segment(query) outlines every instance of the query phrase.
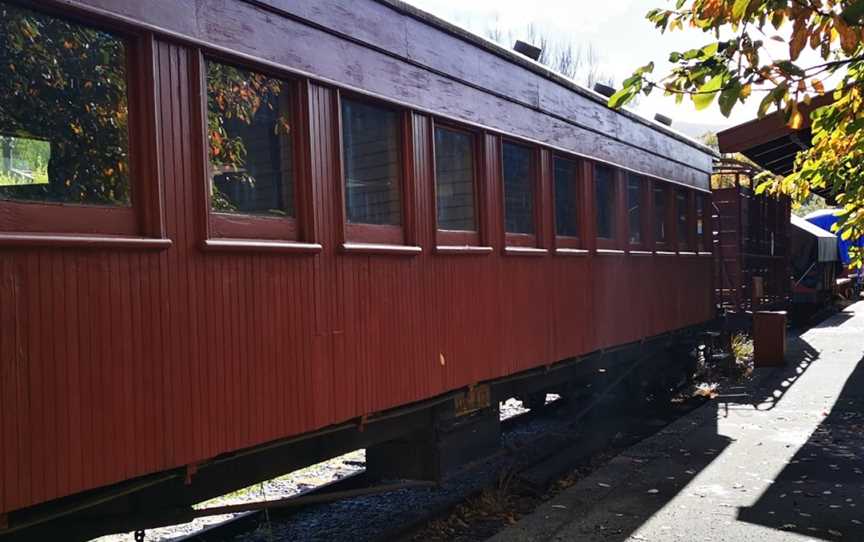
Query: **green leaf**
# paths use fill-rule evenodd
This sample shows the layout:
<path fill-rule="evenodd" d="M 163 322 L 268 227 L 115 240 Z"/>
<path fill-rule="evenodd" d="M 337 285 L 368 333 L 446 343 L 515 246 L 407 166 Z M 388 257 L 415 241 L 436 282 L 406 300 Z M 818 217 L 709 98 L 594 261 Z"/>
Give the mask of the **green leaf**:
<path fill-rule="evenodd" d="M 788 88 L 785 84 L 781 84 L 770 91 L 763 99 L 758 109 L 757 116 L 760 118 L 764 117 L 772 103 L 779 103 L 786 94 Z"/>
<path fill-rule="evenodd" d="M 717 95 L 717 93 L 723 85 L 724 74 L 719 74 L 712 78 L 698 89 L 697 93 L 692 95 L 693 102 L 697 110 L 702 110 L 711 105 Z"/>
<path fill-rule="evenodd" d="M 776 63 L 777 67 L 786 74 L 796 76 L 802 77 L 805 75 L 805 71 L 792 62 L 788 60 L 783 60 Z"/>
<path fill-rule="evenodd" d="M 637 91 L 633 91 L 633 87 L 627 87 L 625 86 L 610 97 L 607 104 L 610 108 L 617 109 L 629 102 L 635 95 Z"/>
<path fill-rule="evenodd" d="M 742 85 L 738 79 L 733 79 L 720 94 L 718 102 L 722 114 L 728 118 L 741 93 Z"/>
<path fill-rule="evenodd" d="M 757 185 L 755 189 L 755 195 L 759 195 L 761 194 L 771 185 L 772 181 L 768 180 L 770 181 L 765 181 Z"/>
<path fill-rule="evenodd" d="M 653 61 L 639 68 L 634 72 L 634 76 L 638 75 L 639 76 L 643 75 L 647 73 L 652 73 L 655 66 Z"/>
<path fill-rule="evenodd" d="M 750 2 L 750 0 L 735 0 L 732 10 L 733 20 L 737 22 L 742 20 L 743 17 Z"/>
<path fill-rule="evenodd" d="M 718 52 L 719 48 L 719 42 L 712 42 L 705 46 L 700 49 L 701 56 L 706 59 L 713 56 Z"/>

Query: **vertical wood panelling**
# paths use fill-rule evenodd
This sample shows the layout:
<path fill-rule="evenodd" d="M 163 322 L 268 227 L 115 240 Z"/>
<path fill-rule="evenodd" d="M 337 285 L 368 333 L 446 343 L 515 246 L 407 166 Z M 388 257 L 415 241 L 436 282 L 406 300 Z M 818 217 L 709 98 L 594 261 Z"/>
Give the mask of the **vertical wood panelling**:
<path fill-rule="evenodd" d="M 174 246 L 159 253 L 41 248 L 6 250 L 0 258 L 0 513 L 144 474 L 206 460 L 220 454 L 309 431 L 483 381 L 709 319 L 712 260 L 698 257 L 562 256 L 516 257 L 503 255 L 503 211 L 498 136 L 482 133 L 480 219 L 484 241 L 495 249 L 490 255 L 436 255 L 436 229 L 430 117 L 414 113 L 411 130 L 413 211 L 405 215 L 422 254 L 412 258 L 350 254 L 340 251 L 340 189 L 338 108 L 332 87 L 308 85 L 309 171 L 312 229 L 301 234 L 325 247 L 318 255 L 202 252 L 198 221 L 203 183 L 193 111 L 200 97 L 190 95 L 190 48 L 157 41 L 155 82 L 166 232 Z M 544 152 L 538 204 L 545 211 L 539 233 L 543 246 L 550 246 L 553 235 L 550 157 Z"/>

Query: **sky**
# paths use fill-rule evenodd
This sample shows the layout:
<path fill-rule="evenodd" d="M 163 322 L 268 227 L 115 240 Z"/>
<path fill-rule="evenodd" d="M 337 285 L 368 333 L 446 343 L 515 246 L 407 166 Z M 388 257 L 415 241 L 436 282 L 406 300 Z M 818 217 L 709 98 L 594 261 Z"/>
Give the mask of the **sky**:
<path fill-rule="evenodd" d="M 651 8 L 671 6 L 670 0 L 408 0 L 410 4 L 481 35 L 489 28 L 497 26 L 505 31 L 512 30 L 517 37 L 531 24 L 554 39 L 572 41 L 575 45 L 585 47 L 589 44 L 599 51 L 601 72 L 612 75 L 618 85 L 637 68 L 653 60 L 656 64 L 655 73 L 664 73 L 670 51 L 704 46 L 711 38 L 697 30 L 678 31 L 661 35 L 644 16 Z M 650 97 L 642 97 L 636 111 L 651 118 L 658 112 L 673 118 L 673 126 L 693 136 L 703 133 L 706 126 L 716 131 L 755 118 L 758 99 L 737 105 L 730 118 L 724 117 L 716 106 L 697 112 L 687 100 L 677 106 L 672 98 L 662 96 L 662 92 L 655 91 Z"/>

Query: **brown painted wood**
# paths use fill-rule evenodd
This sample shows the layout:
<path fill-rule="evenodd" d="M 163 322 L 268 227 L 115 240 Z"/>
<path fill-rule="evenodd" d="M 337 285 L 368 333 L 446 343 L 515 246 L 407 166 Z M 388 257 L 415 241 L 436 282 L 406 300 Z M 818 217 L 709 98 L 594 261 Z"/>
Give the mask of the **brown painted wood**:
<path fill-rule="evenodd" d="M 88 0 L 87 4 L 173 30 L 184 36 L 153 35 L 146 66 L 153 66 L 147 87 L 152 94 L 152 150 L 143 141 L 133 149 L 139 159 L 154 152 L 150 175 L 135 181 L 154 191 L 153 199 L 136 199 L 130 232 L 120 236 L 92 230 L 111 225 L 113 218 L 102 217 L 94 227 L 82 216 L 73 234 L 27 231 L 22 216 L 4 215 L 0 239 L 0 513 L 168 469 L 194 465 L 233 451 L 300 434 L 455 389 L 704 321 L 712 317 L 711 258 L 586 253 L 598 249 L 593 210 L 593 161 L 580 158 L 579 195 L 580 238 L 554 238 L 551 145 L 540 145 L 538 139 L 566 147 L 574 153 L 596 148 L 599 159 L 634 154 L 652 172 L 669 172 L 671 180 L 708 179 L 701 167 L 707 156 L 677 149 L 686 165 L 638 150 L 641 128 L 620 128 L 621 143 L 549 117 L 535 88 L 533 107 L 516 103 L 531 98 L 531 87 L 545 85 L 534 73 L 499 59 L 490 64 L 504 74 L 519 74 L 510 101 L 270 12 L 265 20 L 247 2 L 202 4 Z M 294 74 L 295 68 L 313 71 L 328 84 L 299 77 L 296 239 L 228 236 L 212 222 L 205 182 L 206 146 L 201 127 L 205 117 L 200 45 L 188 40 L 215 40 L 204 48 L 211 55 L 217 45 L 235 49 L 230 57 Z M 342 192 L 339 92 L 332 76 L 351 77 L 354 86 L 389 94 L 404 115 L 403 228 L 346 225 Z M 436 228 L 432 127 L 442 117 L 458 117 L 477 137 L 477 235 L 450 237 Z M 537 151 L 536 234 L 526 239 L 504 234 L 501 146 L 502 137 L 521 137 Z M 331 17 L 304 1 L 296 4 L 300 16 Z M 684 144 L 652 130 L 658 149 Z M 462 45 L 468 67 L 485 57 Z M 483 85 L 504 84 L 486 72 Z M 498 124 L 499 130 L 478 129 L 477 125 Z M 396 31 L 383 20 L 381 33 Z"/>

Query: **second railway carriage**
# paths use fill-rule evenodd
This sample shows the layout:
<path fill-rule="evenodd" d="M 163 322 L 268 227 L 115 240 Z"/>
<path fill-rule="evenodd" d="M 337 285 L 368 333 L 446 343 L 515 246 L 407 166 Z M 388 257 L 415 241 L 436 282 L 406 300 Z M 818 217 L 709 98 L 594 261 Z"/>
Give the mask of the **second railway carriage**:
<path fill-rule="evenodd" d="M 606 107 L 604 98 L 526 59 L 394 0 L 176 0 L 0 0 L 0 538 L 25 537 L 53 525 L 65 534 L 127 528 L 168 521 L 164 514 L 353 446 L 365 446 L 425 427 L 425 408 L 461 397 L 488 408 L 490 398 L 473 392 L 489 385 L 519 393 L 531 374 L 553 386 L 557 367 L 581 367 L 582 361 L 700 325 L 713 318 L 709 180 L 713 152 L 654 121 Z"/>

